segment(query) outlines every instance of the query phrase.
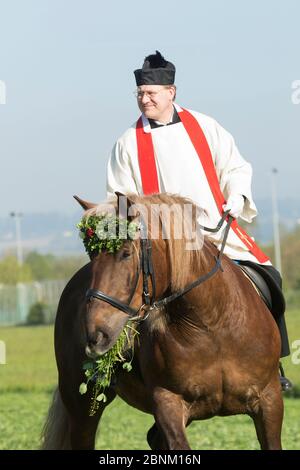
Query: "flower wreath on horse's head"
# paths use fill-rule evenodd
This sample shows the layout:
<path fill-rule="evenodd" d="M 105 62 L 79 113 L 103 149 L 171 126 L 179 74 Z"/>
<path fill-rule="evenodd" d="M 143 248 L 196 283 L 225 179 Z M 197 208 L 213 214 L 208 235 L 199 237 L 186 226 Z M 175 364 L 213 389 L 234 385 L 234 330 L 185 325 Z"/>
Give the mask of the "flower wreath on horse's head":
<path fill-rule="evenodd" d="M 86 250 L 89 256 L 95 255 L 106 250 L 109 253 L 114 253 L 119 250 L 127 239 L 133 240 L 139 228 L 139 224 L 117 217 L 112 214 L 106 213 L 99 215 L 92 215 L 88 217 L 83 217 L 82 219 L 77 225 L 80 232 L 79 234 L 83 241 Z"/>

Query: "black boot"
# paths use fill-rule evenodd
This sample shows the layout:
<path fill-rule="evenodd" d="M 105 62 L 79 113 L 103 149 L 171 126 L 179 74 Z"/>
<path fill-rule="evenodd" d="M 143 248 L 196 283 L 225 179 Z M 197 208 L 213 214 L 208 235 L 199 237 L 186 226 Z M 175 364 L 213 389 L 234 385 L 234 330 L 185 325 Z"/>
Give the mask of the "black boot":
<path fill-rule="evenodd" d="M 279 362 L 279 367 L 280 373 L 279 377 L 282 391 L 290 391 L 293 387 L 292 383 L 291 382 L 285 375 L 282 364 L 280 363 Z"/>

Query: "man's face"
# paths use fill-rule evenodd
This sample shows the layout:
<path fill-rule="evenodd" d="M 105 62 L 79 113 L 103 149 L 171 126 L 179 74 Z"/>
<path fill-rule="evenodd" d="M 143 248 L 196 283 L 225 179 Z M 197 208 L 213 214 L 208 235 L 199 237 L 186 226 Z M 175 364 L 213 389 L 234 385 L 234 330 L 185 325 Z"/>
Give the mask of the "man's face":
<path fill-rule="evenodd" d="M 153 119 L 158 121 L 162 121 L 169 118 L 172 112 L 173 108 L 173 101 L 175 94 L 175 88 L 158 85 L 141 85 L 137 90 L 138 94 L 137 98 L 139 109 L 144 113 L 147 118 Z"/>

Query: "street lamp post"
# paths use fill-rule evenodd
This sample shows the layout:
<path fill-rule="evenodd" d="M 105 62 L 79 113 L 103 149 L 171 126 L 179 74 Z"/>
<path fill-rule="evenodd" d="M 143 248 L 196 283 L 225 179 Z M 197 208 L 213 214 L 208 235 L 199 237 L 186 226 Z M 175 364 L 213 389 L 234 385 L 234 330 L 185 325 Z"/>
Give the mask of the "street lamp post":
<path fill-rule="evenodd" d="M 14 218 L 15 222 L 16 239 L 17 247 L 17 258 L 19 266 L 23 266 L 23 252 L 22 248 L 21 229 L 21 218 L 23 214 L 19 212 L 12 212 L 11 211 L 10 216 Z"/>
<path fill-rule="evenodd" d="M 276 179 L 276 175 L 278 174 L 278 170 L 274 167 L 272 170 L 272 198 L 273 220 L 273 229 L 274 241 L 275 261 L 275 265 L 277 269 L 280 273 L 282 272 L 281 259 L 280 237 L 279 224 L 279 218 L 277 202 Z"/>
<path fill-rule="evenodd" d="M 18 321 L 25 322 L 28 311 L 28 306 L 27 291 L 24 283 L 20 282 L 20 276 L 19 281 L 16 285 L 17 293 L 17 315 Z M 17 258 L 19 267 L 21 268 L 23 264 L 23 253 L 21 233 L 21 219 L 23 215 L 21 212 L 11 212 L 10 215 L 15 221 L 16 240 L 17 246 Z M 18 277 L 21 273 L 20 269 Z"/>

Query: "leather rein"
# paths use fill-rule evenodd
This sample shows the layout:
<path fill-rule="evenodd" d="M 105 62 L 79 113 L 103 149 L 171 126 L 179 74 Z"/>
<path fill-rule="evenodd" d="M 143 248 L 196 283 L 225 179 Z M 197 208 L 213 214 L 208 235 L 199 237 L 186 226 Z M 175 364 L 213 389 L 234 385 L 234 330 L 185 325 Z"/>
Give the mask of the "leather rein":
<path fill-rule="evenodd" d="M 233 217 L 229 216 L 229 211 L 225 211 L 222 216 L 219 222 L 215 228 L 211 228 L 200 226 L 203 230 L 211 233 L 215 233 L 219 231 L 228 216 L 227 223 L 222 242 L 221 248 L 217 256 L 214 257 L 215 264 L 211 270 L 183 288 L 170 295 L 156 301 L 155 302 L 156 290 L 155 276 L 152 259 L 152 244 L 150 239 L 143 237 L 140 240 L 140 262 L 137 269 L 134 286 L 127 305 L 116 298 L 110 296 L 99 290 L 90 288 L 86 293 L 86 297 L 88 302 L 95 298 L 105 302 L 129 315 L 131 321 L 136 320 L 142 321 L 146 319 L 151 310 L 158 309 L 166 306 L 167 304 L 184 295 L 197 286 L 203 283 L 214 275 L 219 269 L 222 270 L 221 262 L 221 258 L 223 254 Z M 136 310 L 129 306 L 136 290 L 141 271 L 143 275 L 143 292 L 142 297 L 144 303 Z M 152 297 L 150 300 L 149 283 L 150 277 L 152 288 Z M 141 232 L 145 233 L 145 226 L 142 222 Z M 141 312 L 148 312 L 146 316 Z"/>

